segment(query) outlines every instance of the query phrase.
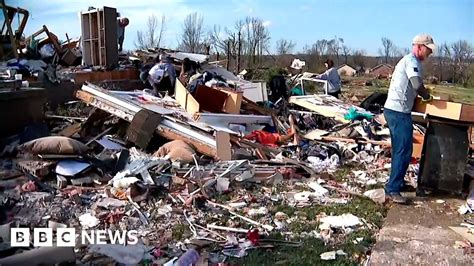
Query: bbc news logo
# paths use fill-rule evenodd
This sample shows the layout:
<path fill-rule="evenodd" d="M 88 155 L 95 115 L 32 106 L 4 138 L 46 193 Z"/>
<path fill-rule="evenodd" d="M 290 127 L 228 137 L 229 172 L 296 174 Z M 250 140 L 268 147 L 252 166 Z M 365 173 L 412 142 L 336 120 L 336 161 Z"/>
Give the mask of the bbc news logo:
<path fill-rule="evenodd" d="M 76 231 L 75 228 L 56 228 L 56 242 L 53 243 L 53 228 L 34 228 L 32 238 L 34 247 L 49 247 L 53 246 L 64 247 L 76 247 L 76 240 L 79 239 L 81 244 L 85 245 L 92 244 L 109 244 L 134 245 L 138 243 L 138 234 L 137 230 L 122 231 L 116 230 L 115 231 L 109 230 L 81 230 L 79 235 L 76 235 Z M 30 247 L 31 233 L 29 228 L 11 228 L 11 247 Z M 111 242 L 107 242 L 108 239 Z"/>

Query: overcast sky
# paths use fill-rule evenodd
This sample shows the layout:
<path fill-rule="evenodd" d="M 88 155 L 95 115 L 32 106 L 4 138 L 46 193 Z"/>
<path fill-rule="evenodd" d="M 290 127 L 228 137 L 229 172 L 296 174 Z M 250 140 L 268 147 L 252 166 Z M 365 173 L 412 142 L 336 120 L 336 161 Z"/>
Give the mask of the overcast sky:
<path fill-rule="evenodd" d="M 365 49 L 370 55 L 376 55 L 381 45 L 381 37 L 389 37 L 398 47 L 405 48 L 410 46 L 413 36 L 422 32 L 431 33 L 436 43 L 453 42 L 462 39 L 473 42 L 474 20 L 473 15 L 474 1 L 466 0 L 335 0 L 327 1 L 289 0 L 239 0 L 136 0 L 130 1 L 80 0 L 6 0 L 7 5 L 22 7 L 30 11 L 30 16 L 26 29 L 27 36 L 36 31 L 44 24 L 61 39 L 65 40 L 65 32 L 71 37 L 80 37 L 80 27 L 79 12 L 91 6 L 98 7 L 105 6 L 116 7 L 120 13 L 130 19 L 130 25 L 126 27 L 124 49 L 129 50 L 135 49 L 136 30 L 145 30 L 148 16 L 154 14 L 160 18 L 163 13 L 166 17 L 166 28 L 163 45 L 170 48 L 176 48 L 182 29 L 183 20 L 190 13 L 197 12 L 203 15 L 207 32 L 215 23 L 225 27 L 233 27 L 235 21 L 250 16 L 262 19 L 270 32 L 272 52 L 277 40 L 283 38 L 294 41 L 297 45 L 295 50 L 300 52 L 305 44 L 310 45 L 319 39 L 343 38 L 346 45 L 352 48 Z"/>

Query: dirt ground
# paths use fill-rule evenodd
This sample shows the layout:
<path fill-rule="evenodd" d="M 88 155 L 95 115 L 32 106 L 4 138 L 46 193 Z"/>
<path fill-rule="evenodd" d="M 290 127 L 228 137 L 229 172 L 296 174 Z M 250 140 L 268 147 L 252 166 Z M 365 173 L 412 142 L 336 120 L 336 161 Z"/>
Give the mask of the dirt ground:
<path fill-rule="evenodd" d="M 461 241 L 464 239 L 448 227 L 451 226 L 459 226 L 463 219 L 461 215 L 457 212 L 457 208 L 465 201 L 459 199 L 445 198 L 415 198 L 414 193 L 410 195 L 413 200 L 413 204 L 407 206 L 397 205 L 391 207 L 388 212 L 385 222 L 376 239 L 376 243 L 372 251 L 372 255 L 370 261 L 370 265 L 474 265 L 474 256 L 467 254 L 463 254 L 463 250 L 454 247 L 456 241 Z"/>

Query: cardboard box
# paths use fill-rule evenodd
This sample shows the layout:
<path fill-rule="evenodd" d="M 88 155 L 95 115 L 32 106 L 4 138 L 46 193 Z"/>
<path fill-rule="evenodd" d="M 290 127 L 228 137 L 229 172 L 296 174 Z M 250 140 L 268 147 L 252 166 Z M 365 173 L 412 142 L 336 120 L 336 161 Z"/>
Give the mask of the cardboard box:
<path fill-rule="evenodd" d="M 416 98 L 414 106 L 413 111 L 422 113 L 426 113 L 430 115 L 459 121 L 470 122 L 474 123 L 474 105 L 466 104 L 440 100 L 434 100 L 428 103 L 423 103 L 420 98 Z"/>
<path fill-rule="evenodd" d="M 424 136 L 420 134 L 416 133 L 413 136 L 413 146 L 412 157 L 415 158 L 421 158 L 423 147 L 424 140 Z"/>
<path fill-rule="evenodd" d="M 240 109 L 242 101 L 242 92 L 235 92 L 223 89 L 212 88 L 202 85 L 198 86 L 194 96 L 190 94 L 180 81 L 177 78 L 175 88 L 175 98 L 180 105 L 189 113 L 193 115 L 200 112 L 225 113 L 234 114 L 240 114 Z"/>

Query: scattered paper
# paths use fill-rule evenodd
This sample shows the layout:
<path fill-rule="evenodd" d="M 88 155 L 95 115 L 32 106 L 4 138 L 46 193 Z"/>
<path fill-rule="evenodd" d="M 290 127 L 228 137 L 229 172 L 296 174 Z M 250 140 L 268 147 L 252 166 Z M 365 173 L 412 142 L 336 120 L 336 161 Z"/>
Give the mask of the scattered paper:
<path fill-rule="evenodd" d="M 85 213 L 79 217 L 79 220 L 82 227 L 88 228 L 92 228 L 96 226 L 100 223 L 99 219 L 98 219 L 90 213 Z"/>
<path fill-rule="evenodd" d="M 368 197 L 376 203 L 382 204 L 384 203 L 386 199 L 385 191 L 382 187 L 381 189 L 375 189 L 364 192 L 364 196 Z"/>
<path fill-rule="evenodd" d="M 258 216 L 261 215 L 266 215 L 268 213 L 268 209 L 264 207 L 261 207 L 257 209 L 251 209 L 248 211 L 248 215 L 252 217 Z"/>
<path fill-rule="evenodd" d="M 224 192 L 229 190 L 229 188 L 230 182 L 228 178 L 226 178 L 218 177 L 217 180 L 216 186 L 216 190 L 219 192 Z"/>
<path fill-rule="evenodd" d="M 328 224 L 332 227 L 334 228 L 338 228 L 353 227 L 361 224 L 361 222 L 359 218 L 349 213 L 347 213 L 342 215 L 336 216 L 327 216 L 320 219 L 321 224 Z"/>
<path fill-rule="evenodd" d="M 320 185 L 319 183 L 315 182 L 310 182 L 307 184 L 311 189 L 315 190 L 314 191 L 313 195 L 317 195 L 318 197 L 322 197 L 326 195 L 329 191 L 325 188 Z"/>
<path fill-rule="evenodd" d="M 324 260 L 328 261 L 329 260 L 334 260 L 336 259 L 336 255 L 341 256 L 347 256 L 347 252 L 346 254 L 343 250 L 340 249 L 336 251 L 331 251 L 323 253 L 320 256 L 321 259 Z"/>
<path fill-rule="evenodd" d="M 336 258 L 336 251 L 329 251 L 331 252 L 326 252 L 321 254 L 320 257 L 321 259 L 326 261 L 331 260 L 335 260 Z"/>

